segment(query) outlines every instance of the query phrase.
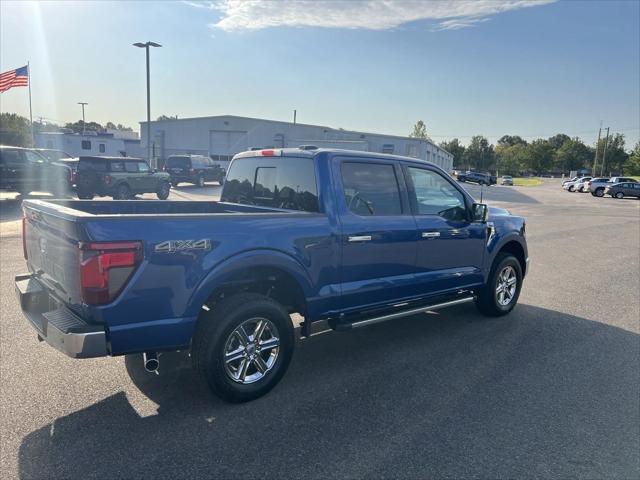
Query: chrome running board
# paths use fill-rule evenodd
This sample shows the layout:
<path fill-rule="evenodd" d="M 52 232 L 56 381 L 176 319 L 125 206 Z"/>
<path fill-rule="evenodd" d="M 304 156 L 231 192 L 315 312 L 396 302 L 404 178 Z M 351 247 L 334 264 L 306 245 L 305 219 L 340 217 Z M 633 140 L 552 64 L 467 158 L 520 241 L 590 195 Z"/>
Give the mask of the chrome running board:
<path fill-rule="evenodd" d="M 365 319 L 349 323 L 339 323 L 335 325 L 335 330 L 347 330 L 362 327 L 395 319 L 420 313 L 437 310 L 474 301 L 475 297 L 472 296 L 456 299 L 440 303 L 429 305 L 424 305 L 420 307 Z"/>

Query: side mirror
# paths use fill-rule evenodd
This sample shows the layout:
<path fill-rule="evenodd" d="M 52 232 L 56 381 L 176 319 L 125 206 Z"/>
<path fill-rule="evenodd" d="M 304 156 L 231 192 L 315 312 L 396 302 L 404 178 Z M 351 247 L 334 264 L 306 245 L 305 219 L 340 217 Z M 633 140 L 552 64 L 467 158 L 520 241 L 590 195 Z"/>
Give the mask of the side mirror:
<path fill-rule="evenodd" d="M 478 222 L 485 223 L 487 219 L 488 211 L 488 207 L 486 204 L 478 203 L 474 203 L 472 206 L 472 222 Z"/>

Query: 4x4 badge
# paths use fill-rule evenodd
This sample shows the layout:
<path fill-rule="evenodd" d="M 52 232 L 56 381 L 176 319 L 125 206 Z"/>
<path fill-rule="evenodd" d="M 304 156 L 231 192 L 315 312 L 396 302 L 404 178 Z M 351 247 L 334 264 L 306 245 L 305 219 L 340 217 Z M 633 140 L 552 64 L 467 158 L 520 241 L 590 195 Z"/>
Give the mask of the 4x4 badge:
<path fill-rule="evenodd" d="M 211 239 L 201 239 L 199 240 L 170 240 L 162 242 L 156 245 L 154 249 L 155 253 L 174 253 L 182 251 L 201 250 L 211 250 Z"/>

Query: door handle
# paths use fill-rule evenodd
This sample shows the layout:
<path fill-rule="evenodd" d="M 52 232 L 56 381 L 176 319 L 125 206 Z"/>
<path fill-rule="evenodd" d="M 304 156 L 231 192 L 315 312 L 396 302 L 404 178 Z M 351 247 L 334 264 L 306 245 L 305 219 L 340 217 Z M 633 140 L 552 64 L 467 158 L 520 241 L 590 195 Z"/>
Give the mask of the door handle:
<path fill-rule="evenodd" d="M 372 239 L 373 238 L 369 235 L 362 235 L 360 236 L 349 236 L 348 239 L 349 242 L 360 242 L 371 241 Z"/>
<path fill-rule="evenodd" d="M 440 232 L 422 232 L 421 236 L 423 237 L 421 238 L 435 238 L 440 237 Z"/>

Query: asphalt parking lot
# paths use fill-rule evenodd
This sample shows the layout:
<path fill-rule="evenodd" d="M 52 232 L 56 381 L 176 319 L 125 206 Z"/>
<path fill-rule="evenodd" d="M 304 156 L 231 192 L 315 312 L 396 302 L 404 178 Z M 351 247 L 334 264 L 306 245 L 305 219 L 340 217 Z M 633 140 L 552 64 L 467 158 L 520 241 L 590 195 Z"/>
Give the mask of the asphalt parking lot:
<path fill-rule="evenodd" d="M 485 187 L 483 201 L 526 216 L 531 268 L 516 309 L 506 318 L 486 319 L 469 305 L 342 333 L 325 333 L 300 342 L 287 376 L 268 396 L 244 405 L 228 405 L 213 397 L 189 368 L 185 354 L 163 354 L 159 376 L 143 371 L 141 357 L 70 360 L 39 341 L 23 317 L 13 293 L 13 276 L 25 271 L 20 238 L 18 201 L 2 200 L 0 344 L 2 478 L 285 477 L 502 478 L 506 477 L 639 478 L 640 467 L 640 200 L 601 199 L 561 190 L 558 178 L 538 187 Z M 173 190 L 171 198 L 218 199 L 219 187 L 212 185 L 202 189 L 186 186 Z M 479 187 L 464 185 L 478 199 Z"/>

